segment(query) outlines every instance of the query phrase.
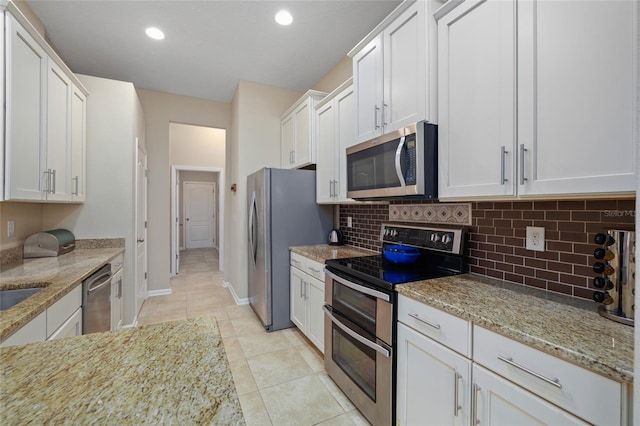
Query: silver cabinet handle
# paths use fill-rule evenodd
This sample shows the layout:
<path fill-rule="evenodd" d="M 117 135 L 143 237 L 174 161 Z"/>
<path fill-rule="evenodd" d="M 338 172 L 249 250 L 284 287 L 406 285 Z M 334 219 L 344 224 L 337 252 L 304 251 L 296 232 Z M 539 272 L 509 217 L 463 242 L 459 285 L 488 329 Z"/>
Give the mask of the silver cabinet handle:
<path fill-rule="evenodd" d="M 478 410 L 479 396 L 481 389 L 477 384 L 473 384 L 473 407 L 472 420 L 473 424 L 477 425 L 481 423 L 479 418 L 478 417 Z"/>
<path fill-rule="evenodd" d="M 513 361 L 512 357 L 506 357 L 498 356 L 497 358 L 502 361 L 514 367 L 531 375 L 552 385 L 560 389 L 563 387 L 557 378 L 551 379 L 540 374 L 536 372 Z"/>
<path fill-rule="evenodd" d="M 374 125 L 375 129 L 379 129 L 380 127 L 380 125 L 378 123 L 378 111 L 380 111 L 380 108 L 376 105 L 374 105 Z"/>
<path fill-rule="evenodd" d="M 330 197 L 333 197 L 334 195 L 333 184 L 333 180 L 328 181 L 330 182 Z"/>
<path fill-rule="evenodd" d="M 146 240 L 142 239 L 137 239 L 137 242 L 140 243 L 144 242 Z"/>
<path fill-rule="evenodd" d="M 462 376 L 458 372 L 454 372 L 454 417 L 458 417 L 459 411 L 463 408 L 460 406 L 459 399 L 459 382 L 462 378 Z"/>
<path fill-rule="evenodd" d="M 75 181 L 75 189 L 72 194 L 76 196 L 79 195 L 79 176 L 76 176 L 71 180 Z"/>
<path fill-rule="evenodd" d="M 382 125 L 385 126 L 388 124 L 387 121 L 387 113 L 385 112 L 388 112 L 388 104 L 383 103 L 382 114 Z"/>
<path fill-rule="evenodd" d="M 519 156 L 520 170 L 519 169 L 520 175 L 520 185 L 524 185 L 525 181 L 527 181 L 527 179 L 525 176 L 525 152 L 527 152 L 527 149 L 526 149 L 524 144 L 521 144 L 519 148 L 520 148 Z"/>
<path fill-rule="evenodd" d="M 316 273 L 320 273 L 321 271 L 312 267 L 309 267 L 310 270 Z"/>
<path fill-rule="evenodd" d="M 56 193 L 56 171 L 57 170 L 53 169 L 51 174 L 52 178 L 52 188 L 53 188 L 51 192 L 54 194 Z"/>
<path fill-rule="evenodd" d="M 334 182 L 334 196 L 337 197 L 338 197 L 339 194 L 337 188 L 338 190 L 338 181 L 336 180 L 332 181 Z"/>
<path fill-rule="evenodd" d="M 391 350 L 386 348 L 371 341 L 363 337 L 357 333 L 352 330 L 341 322 L 334 316 L 329 308 L 324 304 L 323 309 L 325 313 L 332 323 L 339 327 L 340 329 L 359 342 L 368 347 L 387 357 L 391 357 Z"/>
<path fill-rule="evenodd" d="M 506 177 L 505 171 L 506 165 L 506 155 L 510 152 L 508 151 L 507 151 L 505 146 L 501 146 L 501 185 L 505 184 L 508 180 Z"/>
<path fill-rule="evenodd" d="M 420 317 L 417 313 L 409 313 L 408 315 L 413 318 L 427 325 L 436 329 L 440 329 L 440 325 L 429 321 L 425 319 Z"/>
<path fill-rule="evenodd" d="M 292 262 L 297 266 L 299 266 L 301 262 L 296 259 L 292 258 L 291 261 Z"/>
<path fill-rule="evenodd" d="M 304 281 L 300 280 L 300 298 L 303 298 L 303 282 Z"/>
<path fill-rule="evenodd" d="M 48 193 L 50 192 L 50 169 L 47 169 L 47 170 L 43 172 L 43 177 L 45 185 L 45 189 L 41 191 L 43 192 Z"/>

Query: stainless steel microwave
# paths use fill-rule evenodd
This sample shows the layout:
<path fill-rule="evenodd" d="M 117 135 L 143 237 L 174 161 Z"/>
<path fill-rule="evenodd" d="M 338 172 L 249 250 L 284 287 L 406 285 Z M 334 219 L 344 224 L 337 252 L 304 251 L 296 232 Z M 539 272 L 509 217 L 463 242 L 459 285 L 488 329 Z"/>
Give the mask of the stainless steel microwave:
<path fill-rule="evenodd" d="M 437 198 L 437 126 L 423 121 L 351 147 L 346 149 L 347 159 L 347 196 L 356 199 L 380 199 L 394 197 Z"/>

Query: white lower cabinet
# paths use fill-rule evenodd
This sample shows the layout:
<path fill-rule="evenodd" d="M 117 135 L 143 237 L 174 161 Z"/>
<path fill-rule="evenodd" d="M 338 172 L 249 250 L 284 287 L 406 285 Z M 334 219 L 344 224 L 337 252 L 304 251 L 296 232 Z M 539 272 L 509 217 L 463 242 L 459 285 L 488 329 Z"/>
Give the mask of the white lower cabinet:
<path fill-rule="evenodd" d="M 471 328 L 464 327 L 468 322 L 400 295 L 398 299 L 397 370 L 397 425 L 574 425 L 591 424 L 624 425 L 631 424 L 630 399 L 632 393 L 631 384 L 620 383 L 511 339 L 475 325 Z M 469 342 L 468 358 L 464 342 Z"/>
<path fill-rule="evenodd" d="M 397 340 L 398 344 L 397 355 L 397 424 L 422 426 L 435 425 L 469 425 L 471 408 L 471 361 L 399 322 Z"/>
<path fill-rule="evenodd" d="M 290 319 L 320 351 L 324 354 L 324 316 L 322 307 L 324 303 L 324 273 L 322 264 L 292 252 L 291 257 L 290 280 Z"/>
<path fill-rule="evenodd" d="M 57 339 L 65 337 L 82 335 L 82 285 L 79 285 L 72 290 L 1 343 L 0 347 L 12 346 Z"/>
<path fill-rule="evenodd" d="M 474 418 L 471 424 L 486 425 L 586 425 L 587 423 L 507 380 L 474 363 L 473 368 Z"/>

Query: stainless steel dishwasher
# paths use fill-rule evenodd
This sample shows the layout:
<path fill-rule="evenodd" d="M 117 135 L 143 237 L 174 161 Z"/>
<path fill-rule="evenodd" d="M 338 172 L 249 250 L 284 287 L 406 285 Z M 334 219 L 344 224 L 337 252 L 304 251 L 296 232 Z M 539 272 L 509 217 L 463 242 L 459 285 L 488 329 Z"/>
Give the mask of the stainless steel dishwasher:
<path fill-rule="evenodd" d="M 111 330 L 111 280 L 112 274 L 111 265 L 107 264 L 83 281 L 83 334 L 87 334 L 91 333 Z"/>

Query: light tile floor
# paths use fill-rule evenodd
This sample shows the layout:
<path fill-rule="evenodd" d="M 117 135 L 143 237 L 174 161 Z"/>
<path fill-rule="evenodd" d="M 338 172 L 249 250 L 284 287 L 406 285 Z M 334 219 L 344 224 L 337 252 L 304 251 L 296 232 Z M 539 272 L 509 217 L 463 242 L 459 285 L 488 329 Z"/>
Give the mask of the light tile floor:
<path fill-rule="evenodd" d="M 333 426 L 369 424 L 325 373 L 322 355 L 294 328 L 266 333 L 249 305 L 236 305 L 228 289 L 223 287 L 223 273 L 218 271 L 218 252 L 213 249 L 193 249 L 181 251 L 181 273 L 171 279 L 172 295 L 151 297 L 143 303 L 138 319 L 140 325 L 210 315 L 216 316 L 247 425 L 329 425 Z"/>

